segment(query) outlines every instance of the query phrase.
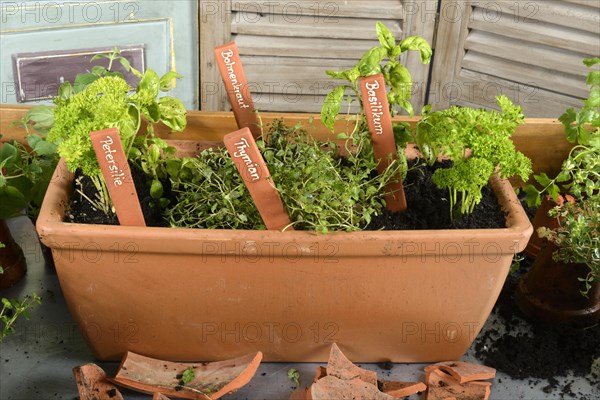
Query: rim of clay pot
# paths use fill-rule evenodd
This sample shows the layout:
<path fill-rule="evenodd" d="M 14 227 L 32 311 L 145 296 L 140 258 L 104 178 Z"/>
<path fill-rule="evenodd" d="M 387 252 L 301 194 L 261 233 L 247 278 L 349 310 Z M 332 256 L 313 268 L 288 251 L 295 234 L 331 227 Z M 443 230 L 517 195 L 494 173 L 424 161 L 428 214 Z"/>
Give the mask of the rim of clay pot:
<path fill-rule="evenodd" d="M 369 242 L 376 243 L 393 240 L 402 241 L 404 233 L 410 232 L 412 241 L 430 241 L 442 232 L 447 236 L 437 239 L 441 245 L 473 240 L 490 241 L 497 243 L 496 249 L 504 253 L 508 252 L 517 253 L 524 249 L 531 235 L 533 228 L 509 181 L 494 176 L 490 179 L 490 183 L 502 208 L 507 214 L 505 228 L 489 229 L 467 229 L 445 230 L 332 232 L 325 235 L 310 231 L 293 231 L 235 230 L 237 240 L 260 244 L 267 244 L 273 241 L 283 241 L 308 246 L 316 240 L 321 241 L 339 242 L 341 238 L 352 255 L 358 251 L 364 256 L 381 255 L 382 250 L 380 246 L 364 246 Z M 166 247 L 174 253 L 193 254 L 202 253 L 201 249 L 192 253 L 184 242 L 204 240 L 210 240 L 216 243 L 231 241 L 231 229 L 199 229 L 160 227 L 129 227 L 114 225 L 100 225 L 63 222 L 73 182 L 73 174 L 67 171 L 65 162 L 61 159 L 54 173 L 53 182 L 48 189 L 36 225 L 41 241 L 52 249 L 57 244 L 47 237 L 53 237 L 60 241 L 67 241 L 80 233 L 93 232 L 96 240 L 127 241 L 143 239 L 138 250 L 150 253 L 163 253 Z M 185 230 L 185 236 L 180 235 Z"/>

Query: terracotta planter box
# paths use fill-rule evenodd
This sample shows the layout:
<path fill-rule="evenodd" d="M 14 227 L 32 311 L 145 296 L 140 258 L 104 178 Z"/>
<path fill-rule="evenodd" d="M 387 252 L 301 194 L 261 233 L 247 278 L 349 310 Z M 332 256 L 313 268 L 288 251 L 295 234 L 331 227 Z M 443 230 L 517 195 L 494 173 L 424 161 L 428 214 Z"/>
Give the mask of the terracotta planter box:
<path fill-rule="evenodd" d="M 71 312 L 96 356 L 103 360 L 117 360 L 128 350 L 152 357 L 173 360 L 216 360 L 230 358 L 260 350 L 268 361 L 326 361 L 331 344 L 335 341 L 345 348 L 354 361 L 428 362 L 461 358 L 484 324 L 498 296 L 507 275 L 514 253 L 523 250 L 532 232 L 532 228 L 509 182 L 497 180 L 491 182 L 502 206 L 508 213 L 506 228 L 491 230 L 344 232 L 324 235 L 307 232 L 204 230 L 86 225 L 62 223 L 72 184 L 72 177 L 61 164 L 48 191 L 37 225 L 41 240 L 52 249 L 61 286 Z M 191 112 L 188 138 L 215 141 L 236 128 L 231 114 Z M 306 121 L 309 116 L 287 115 L 286 122 Z M 195 149 L 202 145 L 189 141 L 186 147 Z M 540 125 L 555 125 L 549 121 L 539 121 Z M 530 125 L 522 132 L 533 132 Z M 317 137 L 327 133 L 315 131 Z"/>

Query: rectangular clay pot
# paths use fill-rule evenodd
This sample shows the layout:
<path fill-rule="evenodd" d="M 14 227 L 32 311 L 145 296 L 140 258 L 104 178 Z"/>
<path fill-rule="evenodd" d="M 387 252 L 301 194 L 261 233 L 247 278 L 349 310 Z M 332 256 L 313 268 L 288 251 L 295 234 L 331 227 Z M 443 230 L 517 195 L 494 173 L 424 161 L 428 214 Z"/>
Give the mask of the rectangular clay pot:
<path fill-rule="evenodd" d="M 72 176 L 61 162 L 48 190 L 37 224 L 41 240 L 52 249 L 61 286 L 70 310 L 96 357 L 102 360 L 117 360 L 128 350 L 152 357 L 173 360 L 221 360 L 261 350 L 267 361 L 326 361 L 331 343 L 335 341 L 343 347 L 353 361 L 427 362 L 458 359 L 468 349 L 485 322 L 500 292 L 515 253 L 523 250 L 532 232 L 532 228 L 509 182 L 493 179 L 491 183 L 502 207 L 507 213 L 506 228 L 477 230 L 386 231 L 319 234 L 303 231 L 292 232 L 128 227 L 62 223 L 71 190 Z M 203 113 L 194 113 L 190 118 L 201 118 Z M 219 140 L 213 135 L 207 135 L 207 140 Z"/>

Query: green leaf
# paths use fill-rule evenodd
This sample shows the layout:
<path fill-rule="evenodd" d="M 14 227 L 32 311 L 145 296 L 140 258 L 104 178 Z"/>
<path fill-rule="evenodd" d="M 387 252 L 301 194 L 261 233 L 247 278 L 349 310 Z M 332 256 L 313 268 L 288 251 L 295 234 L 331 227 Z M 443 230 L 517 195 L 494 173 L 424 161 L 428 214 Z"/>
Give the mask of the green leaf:
<path fill-rule="evenodd" d="M 76 94 L 82 91 L 89 85 L 98 79 L 100 77 L 92 73 L 81 73 L 76 76 L 74 84 L 74 93 Z"/>
<path fill-rule="evenodd" d="M 419 36 L 410 36 L 400 42 L 400 47 L 403 52 L 408 50 L 412 50 L 419 51 L 420 53 L 421 62 L 424 64 L 429 64 L 431 60 L 432 54 L 432 50 L 430 46 L 425 39 Z"/>
<path fill-rule="evenodd" d="M 38 132 L 45 134 L 53 126 L 54 122 L 54 109 L 48 106 L 42 105 L 32 107 L 26 114 L 26 119 L 34 123 L 33 128 Z"/>
<path fill-rule="evenodd" d="M 403 147 L 407 144 L 413 141 L 413 137 L 411 133 L 410 127 L 405 123 L 394 123 L 393 126 L 394 137 L 397 144 Z"/>
<path fill-rule="evenodd" d="M 105 67 L 98 65 L 92 67 L 91 73 L 97 76 L 97 77 L 101 77 L 103 76 L 107 73 L 107 69 Z"/>
<path fill-rule="evenodd" d="M 126 58 L 122 57 L 119 57 L 118 60 L 123 67 L 125 71 L 129 71 L 131 70 L 131 66 L 129 62 Z"/>
<path fill-rule="evenodd" d="M 182 102 L 178 99 L 171 97 L 163 97 L 158 100 L 158 108 L 160 112 L 160 120 L 172 130 L 180 132 L 185 129 L 187 123 L 186 114 L 187 116 L 186 110 Z"/>
<path fill-rule="evenodd" d="M 343 71 L 335 71 L 327 70 L 326 73 L 329 76 L 334 79 L 343 79 L 348 80 L 348 81 L 353 83 L 357 80 L 360 75 L 357 68 L 355 66 L 354 68 Z"/>
<path fill-rule="evenodd" d="M 391 56 L 393 48 L 396 46 L 396 40 L 392 32 L 381 22 L 377 22 L 376 26 L 376 30 L 379 41 L 382 47 L 386 49 L 389 56 Z"/>
<path fill-rule="evenodd" d="M 299 371 L 294 368 L 292 368 L 288 370 L 287 375 L 290 380 L 298 387 L 300 386 L 300 375 Z"/>
<path fill-rule="evenodd" d="M 0 161 L 4 164 L 2 165 L 7 167 L 16 165 L 20 160 L 19 154 L 19 150 L 15 146 L 7 142 L 2 144 L 0 148 Z"/>
<path fill-rule="evenodd" d="M 189 367 L 183 372 L 182 376 L 182 380 L 184 384 L 187 384 L 193 381 L 195 377 L 195 373 L 193 367 Z"/>
<path fill-rule="evenodd" d="M 380 63 L 387 54 L 386 50 L 379 47 L 374 47 L 365 53 L 358 63 L 357 68 L 360 75 L 364 77 L 371 76 L 382 72 Z"/>
<path fill-rule="evenodd" d="M 57 153 L 57 146 L 54 144 L 43 140 L 36 142 L 35 146 L 32 146 L 33 151 L 37 154 L 41 156 L 50 156 Z"/>
<path fill-rule="evenodd" d="M 583 62 L 587 67 L 591 67 L 597 64 L 600 64 L 600 57 L 594 57 L 592 58 L 584 59 Z"/>
<path fill-rule="evenodd" d="M 176 83 L 176 79 L 181 78 L 183 77 L 175 71 L 170 71 L 163 75 L 160 79 L 160 90 L 164 92 L 170 91 L 174 88 Z"/>
<path fill-rule="evenodd" d="M 150 194 L 153 199 L 158 199 L 162 197 L 164 189 L 162 184 L 158 179 L 154 179 L 151 184 L 150 193 Z"/>
<path fill-rule="evenodd" d="M 159 94 L 160 86 L 160 79 L 154 70 L 149 68 L 144 74 L 141 79 L 136 88 L 136 93 L 140 94 L 142 99 L 145 100 L 144 104 L 148 104 L 150 101 L 154 101 Z"/>
<path fill-rule="evenodd" d="M 600 85 L 600 71 L 593 71 L 588 74 L 586 82 L 587 85 Z"/>
<path fill-rule="evenodd" d="M 559 117 L 559 121 L 563 124 L 565 131 L 566 137 L 569 142 L 573 143 L 577 140 L 578 136 L 578 131 L 577 126 L 574 125 L 577 119 L 577 113 L 574 108 L 569 108 Z"/>
<path fill-rule="evenodd" d="M 541 203 L 541 197 L 539 192 L 536 188 L 531 185 L 527 185 L 524 190 L 526 194 L 526 201 L 529 207 L 539 207 Z"/>
<path fill-rule="evenodd" d="M 546 173 L 542 173 L 538 175 L 533 176 L 535 177 L 534 178 L 542 187 L 546 187 L 547 186 L 551 183 L 551 179 L 548 177 Z"/>
<path fill-rule="evenodd" d="M 23 194 L 16 188 L 12 186 L 4 186 L 0 188 L 0 198 L 2 198 L 2 202 L 0 202 L 0 219 L 4 219 L 12 217 L 18 215 L 18 210 L 25 208 L 28 204 L 28 201 Z"/>
<path fill-rule="evenodd" d="M 321 113 L 321 117 L 323 124 L 327 127 L 332 131 L 334 127 L 335 121 L 340 110 L 344 94 L 346 89 L 346 85 L 342 85 L 335 88 L 327 95 L 322 108 Z"/>
<path fill-rule="evenodd" d="M 61 84 L 58 90 L 58 94 L 57 96 L 62 99 L 66 99 L 70 98 L 74 95 L 74 91 L 73 87 L 70 82 L 63 82 L 65 83 Z"/>
<path fill-rule="evenodd" d="M 594 108 L 600 107 L 600 87 L 596 86 L 590 90 L 590 94 L 588 98 L 585 103 L 585 107 Z"/>
<path fill-rule="evenodd" d="M 1 301 L 4 307 L 10 310 L 13 309 L 13 305 L 12 304 L 7 298 L 2 298 Z"/>

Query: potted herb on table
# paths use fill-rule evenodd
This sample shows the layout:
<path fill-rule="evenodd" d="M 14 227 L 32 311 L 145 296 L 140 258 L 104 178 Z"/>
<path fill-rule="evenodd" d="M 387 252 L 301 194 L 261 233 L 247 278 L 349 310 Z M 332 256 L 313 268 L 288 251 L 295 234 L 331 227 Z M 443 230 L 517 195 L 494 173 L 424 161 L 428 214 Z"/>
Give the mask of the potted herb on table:
<path fill-rule="evenodd" d="M 219 148 L 204 151 L 198 158 L 165 160 L 164 167 L 174 180 L 174 191 L 185 196 L 171 203 L 171 221 L 179 221 L 183 214 L 201 227 L 208 220 L 216 225 L 197 229 L 72 224 L 64 221 L 73 185 L 73 174 L 58 173 L 47 194 L 38 225 L 39 234 L 60 254 L 69 247 L 69 257 L 57 257 L 57 271 L 69 306 L 97 357 L 117 360 L 127 349 L 159 358 L 187 360 L 208 360 L 246 353 L 249 348 L 262 350 L 270 361 L 314 361 L 326 359 L 330 341 L 354 343 L 353 357 L 365 361 L 424 361 L 459 358 L 467 349 L 488 316 L 506 276 L 514 253 L 523 247 L 532 229 L 507 180 L 490 179 L 502 208 L 508 215 L 505 228 L 472 230 L 370 231 L 362 229 L 383 205 L 382 174 L 377 175 L 364 123 L 350 124 L 356 131 L 345 131 L 346 138 L 336 142 L 327 129 L 316 122 L 305 129 L 314 136 L 327 137 L 327 147 L 312 140 L 301 130 L 283 126 L 273 118 L 263 126 L 262 150 L 276 185 L 289 185 L 289 211 L 296 226 L 309 230 L 265 231 L 261 227 L 229 158 L 223 157 Z M 378 27 L 382 50 L 372 50 L 363 60 L 364 68 L 397 76 L 396 86 L 406 88 L 411 80 L 400 66 L 383 71 L 376 67 L 384 57 L 412 48 L 411 42 L 397 42 L 390 33 Z M 215 142 L 229 131 L 224 130 L 209 135 L 201 131 L 220 121 L 232 124 L 232 114 L 188 113 L 188 126 L 201 126 L 198 131 L 186 130 L 187 135 Z M 354 209 L 341 202 L 364 198 L 372 203 L 353 218 L 359 223 L 349 228 L 347 217 Z M 347 191 L 346 178 L 355 183 L 356 190 L 346 196 L 315 200 L 314 194 L 330 193 L 338 186 Z M 372 169 L 324 179 L 337 170 L 346 173 L 363 162 L 351 158 L 358 153 Z M 350 150 L 351 156 L 344 159 L 332 152 L 333 145 Z M 107 333 L 111 326 L 119 328 L 118 340 Z M 396 133 L 406 139 L 406 127 L 397 126 Z M 417 50 L 427 50 L 421 42 L 411 38 Z M 401 92 L 389 102 L 400 101 L 407 93 Z M 202 148 L 204 144 L 193 142 L 184 146 Z M 335 233 L 328 223 L 338 220 Z M 230 222 L 238 229 L 221 229 Z M 321 214 L 335 217 L 323 222 Z M 400 160 L 391 166 L 399 171 Z M 369 180 L 377 185 L 360 186 Z"/>
<path fill-rule="evenodd" d="M 575 145 L 562 165 L 562 169 L 555 178 L 551 179 L 544 173 L 534 176 L 540 188 L 530 184 L 526 189 L 529 205 L 541 205 L 534 220 L 536 232 L 528 246 L 529 253 L 537 256 L 531 270 L 521 279 L 517 292 L 517 301 L 521 309 L 531 317 L 548 322 L 582 325 L 594 325 L 600 318 L 600 290 L 598 286 L 600 258 L 600 241 L 598 234 L 600 207 L 600 72 L 591 70 L 586 81 L 590 87 L 590 95 L 580 110 L 569 109 L 559 119 L 563 123 L 567 140 Z M 600 58 L 583 60 L 589 68 L 600 63 Z"/>
<path fill-rule="evenodd" d="M 45 140 L 46 129 L 52 124 L 52 111 L 46 107 L 40 106 L 28 111 L 25 117 L 19 123 L 26 131 L 26 145 L 15 140 L 6 141 L 0 144 L 0 196 L 2 200 L 0 207 L 0 219 L 4 220 L 21 215 L 26 215 L 35 224 L 46 191 L 59 159 L 55 145 Z M 52 257 L 48 248 L 42 245 L 42 253 L 47 264 L 52 264 Z M 30 123 L 32 118 L 37 119 L 36 123 Z M 37 133 L 29 131 L 33 128 Z"/>

